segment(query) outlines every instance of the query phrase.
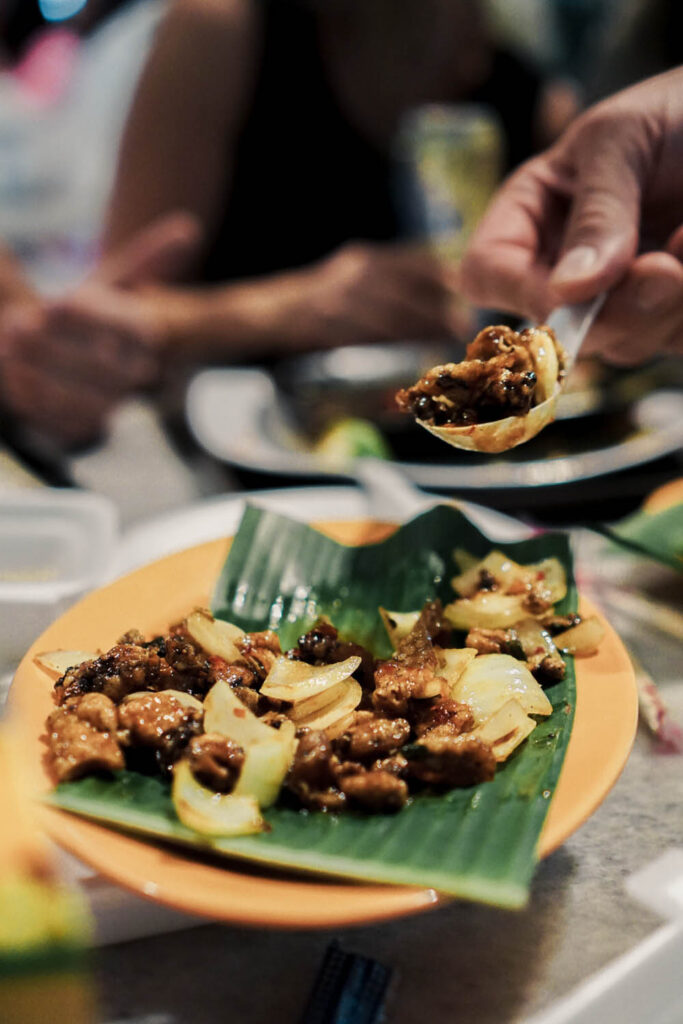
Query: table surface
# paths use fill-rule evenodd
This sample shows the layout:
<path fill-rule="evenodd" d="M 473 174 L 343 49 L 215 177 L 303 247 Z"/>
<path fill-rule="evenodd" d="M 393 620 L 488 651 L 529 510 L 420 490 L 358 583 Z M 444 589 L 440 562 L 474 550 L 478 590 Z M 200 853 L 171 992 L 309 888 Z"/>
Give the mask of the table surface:
<path fill-rule="evenodd" d="M 652 738 L 641 725 L 631 756 L 619 781 L 596 812 L 566 844 L 538 866 L 528 909 L 515 913 L 455 902 L 404 920 L 347 930 L 284 932 L 201 923 L 131 941 L 100 947 L 94 961 L 101 1022 L 132 1021 L 148 1024 L 216 1024 L 224 1022 L 298 1021 L 328 944 L 337 938 L 344 949 L 376 959 L 393 970 L 385 1020 L 391 1024 L 466 1020 L 482 1024 L 520 1022 L 570 991 L 574 986 L 649 935 L 662 922 L 656 913 L 635 902 L 626 892 L 625 881 L 668 848 L 679 845 L 683 782 L 682 757 L 657 753 Z M 681 641 L 609 605 L 609 585 L 625 580 L 683 612 L 683 579 L 664 567 L 632 555 L 617 554 L 606 541 L 582 530 L 575 537 L 580 586 L 599 602 L 631 650 L 653 677 L 674 717 L 683 723 L 683 683 L 679 669 L 683 647 Z M 158 477 L 167 483 L 166 507 L 197 498 L 202 490 L 171 460 Z M 164 494 L 154 493 L 149 510 L 141 502 L 141 492 L 127 483 L 138 504 L 122 508 L 124 522 L 139 522 L 163 509 Z M 113 466 L 79 467 L 82 484 L 105 479 Z M 150 452 L 158 448 L 159 437 L 150 440 Z"/>

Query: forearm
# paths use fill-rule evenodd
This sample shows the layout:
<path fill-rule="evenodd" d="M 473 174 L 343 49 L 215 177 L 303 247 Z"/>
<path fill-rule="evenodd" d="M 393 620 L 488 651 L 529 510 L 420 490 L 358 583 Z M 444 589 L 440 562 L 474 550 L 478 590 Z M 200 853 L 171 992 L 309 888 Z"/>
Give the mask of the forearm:
<path fill-rule="evenodd" d="M 252 358 L 312 347 L 320 342 L 320 334 L 315 315 L 305 302 L 306 284 L 305 271 L 296 271 L 268 278 L 211 287 L 150 289 L 146 294 L 156 307 L 162 346 L 168 355 L 192 361 Z"/>

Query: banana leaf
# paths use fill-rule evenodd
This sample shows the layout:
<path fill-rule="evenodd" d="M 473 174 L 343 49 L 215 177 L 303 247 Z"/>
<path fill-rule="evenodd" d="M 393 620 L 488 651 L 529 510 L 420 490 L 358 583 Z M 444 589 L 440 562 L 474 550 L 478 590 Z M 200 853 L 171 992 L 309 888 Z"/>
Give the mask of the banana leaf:
<path fill-rule="evenodd" d="M 683 572 L 683 502 L 656 512 L 641 510 L 615 523 L 603 526 L 602 532 L 613 541 L 639 554 L 648 556 L 666 564 L 679 572 Z"/>
<path fill-rule="evenodd" d="M 123 771 L 110 780 L 94 777 L 59 785 L 50 800 L 60 807 L 153 837 L 272 866 L 339 876 L 352 879 L 424 886 L 449 894 L 513 909 L 526 903 L 537 857 L 537 844 L 567 748 L 575 702 L 575 675 L 570 658 L 565 680 L 547 689 L 554 711 L 498 770 L 494 781 L 445 793 L 421 791 L 397 815 L 348 812 L 338 815 L 299 811 L 283 800 L 264 814 L 272 830 L 256 835 L 206 841 L 181 825 L 174 813 L 168 786 L 160 779 Z M 549 533 L 515 543 L 494 543 L 455 508 L 441 505 L 415 518 L 382 542 L 354 547 L 341 544 L 308 526 L 256 508 L 247 508 L 213 593 L 212 612 L 249 630 L 277 628 L 285 649 L 321 614 L 327 615 L 343 635 L 367 645 L 379 658 L 388 656 L 391 649 L 377 609 L 381 605 L 393 611 L 418 610 L 427 599 L 453 600 L 450 580 L 457 570 L 452 552 L 459 547 L 482 557 L 495 546 L 523 564 L 553 555 L 563 561 L 570 587 L 558 611 L 574 611 L 577 601 L 567 537 Z"/>

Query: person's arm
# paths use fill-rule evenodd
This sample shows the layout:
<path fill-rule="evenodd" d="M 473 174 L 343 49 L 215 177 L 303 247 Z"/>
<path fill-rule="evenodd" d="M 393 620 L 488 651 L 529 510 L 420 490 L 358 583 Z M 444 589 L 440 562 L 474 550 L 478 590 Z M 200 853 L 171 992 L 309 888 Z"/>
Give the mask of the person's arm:
<path fill-rule="evenodd" d="M 683 333 L 683 265 L 679 228 L 683 223 L 683 68 L 632 87 L 590 109 L 576 120 L 556 145 L 515 172 L 497 195 L 470 243 L 461 268 L 461 283 L 469 298 L 480 305 L 507 310 L 540 320 L 556 305 L 588 299 L 608 288 L 609 296 L 586 347 L 622 363 L 646 358 L 661 350 L 681 350 Z"/>
<path fill-rule="evenodd" d="M 203 227 L 207 240 L 230 188 L 232 159 L 235 145 L 249 102 L 260 53 L 258 5 L 249 0 L 175 0 L 160 26 L 148 62 L 142 74 L 124 134 L 103 243 L 105 257 L 158 217 L 180 209 L 194 215 Z"/>
<path fill-rule="evenodd" d="M 104 259 L 110 259 L 145 226 L 172 211 L 187 211 L 197 219 L 207 243 L 227 197 L 237 139 L 249 106 L 260 49 L 260 17 L 254 0 L 176 0 L 162 25 L 138 89 L 124 137 L 104 242 Z M 136 289 L 135 296 L 121 296 L 120 308 L 131 328 L 138 317 L 155 324 L 161 350 L 192 359 L 250 357 L 295 349 L 400 337 L 442 335 L 453 331 L 452 287 L 446 270 L 428 255 L 380 245 L 349 244 L 315 265 L 242 282 L 224 282 L 216 286 L 160 283 Z"/>

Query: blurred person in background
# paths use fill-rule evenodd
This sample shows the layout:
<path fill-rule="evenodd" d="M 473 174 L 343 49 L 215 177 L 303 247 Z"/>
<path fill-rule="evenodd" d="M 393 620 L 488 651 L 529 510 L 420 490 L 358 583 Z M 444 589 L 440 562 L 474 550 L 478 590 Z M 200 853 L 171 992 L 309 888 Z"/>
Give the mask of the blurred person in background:
<path fill-rule="evenodd" d="M 24 365 L 33 364 L 30 382 L 21 363 L 14 360 L 10 326 L 14 310 L 21 306 L 24 318 L 40 312 L 43 299 L 81 281 L 95 264 L 106 205 L 110 194 L 119 141 L 139 72 L 165 5 L 164 0 L 39 0 L 4 0 L 0 6 L 0 438 L 15 440 L 17 428 L 36 426 L 35 411 L 46 389 L 62 389 L 58 366 L 66 357 L 66 338 L 56 334 L 37 351 L 26 348 Z M 117 362 L 110 373 L 121 394 L 130 390 L 132 377 L 128 369 Z M 82 383 L 70 373 L 64 387 L 69 393 L 69 406 L 84 401 Z M 80 353 L 79 365 L 86 365 L 88 349 Z M 88 390 L 98 391 L 96 379 Z M 68 357 L 74 363 L 73 345 Z"/>
<path fill-rule="evenodd" d="M 545 83 L 532 67 L 496 46 L 481 4 L 466 0 L 331 0 L 175 0 L 157 36 L 126 128 L 103 247 L 103 265 L 82 288 L 37 310 L 11 310 L 5 322 L 6 396 L 19 416 L 31 417 L 40 429 L 62 432 L 70 442 L 97 438 L 97 416 L 80 416 L 68 392 L 85 374 L 74 353 L 87 346 L 94 369 L 134 357 L 176 367 L 185 361 L 255 359 L 304 349 L 370 341 L 453 336 L 462 319 L 455 305 L 455 269 L 418 247 L 405 245 L 394 187 L 393 144 L 402 115 L 419 104 L 473 102 L 493 107 L 503 126 L 509 168 L 551 140 L 541 114 Z M 150 229 L 162 243 L 170 222 L 171 245 L 187 250 L 181 282 L 170 283 L 158 271 L 166 256 L 158 250 L 149 263 L 139 260 L 140 233 Z M 58 365 L 59 393 L 41 371 L 58 337 L 73 339 L 71 354 Z M 121 391 L 112 374 L 113 394 L 103 399 L 99 428 Z M 179 210 L 188 216 L 182 231 L 171 216 Z"/>

